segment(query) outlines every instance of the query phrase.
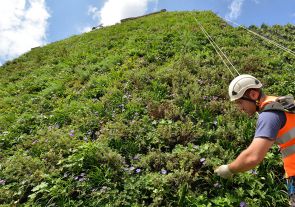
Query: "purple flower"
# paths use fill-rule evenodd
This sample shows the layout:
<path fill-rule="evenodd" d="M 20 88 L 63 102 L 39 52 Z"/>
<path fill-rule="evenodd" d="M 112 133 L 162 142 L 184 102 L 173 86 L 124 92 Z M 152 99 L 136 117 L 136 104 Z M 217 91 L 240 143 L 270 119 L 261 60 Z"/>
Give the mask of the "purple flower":
<path fill-rule="evenodd" d="M 138 173 L 142 172 L 141 171 L 140 167 L 139 169 L 138 167 L 135 172 Z"/>
<path fill-rule="evenodd" d="M 80 182 L 85 181 L 87 179 L 83 177 L 81 177 L 77 180 Z"/>
<path fill-rule="evenodd" d="M 206 160 L 205 158 L 201 158 L 200 161 L 203 165 L 204 164 Z"/>
<path fill-rule="evenodd" d="M 163 169 L 160 171 L 161 174 L 166 175 L 167 174 L 167 170 Z"/>
<path fill-rule="evenodd" d="M 241 203 L 240 201 L 240 207 L 247 207 L 247 206 L 246 202 L 242 201 Z"/>
<path fill-rule="evenodd" d="M 82 173 L 79 175 L 74 177 L 74 179 L 80 181 L 81 182 L 86 180 L 84 171 L 83 173 Z"/>
<path fill-rule="evenodd" d="M 71 130 L 69 134 L 72 138 L 74 135 L 74 130 Z"/>
<path fill-rule="evenodd" d="M 5 185 L 6 181 L 1 179 L 0 180 L 0 185 Z"/>
<path fill-rule="evenodd" d="M 254 175 L 257 175 L 258 174 L 256 170 L 250 169 L 252 170 L 247 171 L 250 173 Z"/>

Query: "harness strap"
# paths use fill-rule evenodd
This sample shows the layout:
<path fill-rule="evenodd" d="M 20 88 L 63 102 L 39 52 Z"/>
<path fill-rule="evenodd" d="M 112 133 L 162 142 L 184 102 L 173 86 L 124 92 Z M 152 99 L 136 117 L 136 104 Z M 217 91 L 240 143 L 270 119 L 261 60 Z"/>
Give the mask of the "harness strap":
<path fill-rule="evenodd" d="M 289 95 L 287 96 L 285 96 L 279 97 L 275 100 L 266 104 L 260 112 L 260 113 L 264 111 L 274 111 L 274 110 L 278 111 L 282 111 L 290 113 L 295 113 L 295 104 L 293 96 Z"/>

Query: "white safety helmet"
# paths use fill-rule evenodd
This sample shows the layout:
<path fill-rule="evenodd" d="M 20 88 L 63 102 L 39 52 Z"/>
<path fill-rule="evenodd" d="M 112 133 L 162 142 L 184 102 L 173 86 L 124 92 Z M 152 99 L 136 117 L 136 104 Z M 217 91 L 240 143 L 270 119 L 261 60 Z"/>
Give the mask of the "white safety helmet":
<path fill-rule="evenodd" d="M 238 76 L 232 80 L 229 86 L 229 91 L 230 101 L 234 101 L 241 98 L 248 89 L 255 88 L 261 88 L 262 86 L 261 82 L 259 80 L 252 76 L 250 75 L 244 74 Z"/>

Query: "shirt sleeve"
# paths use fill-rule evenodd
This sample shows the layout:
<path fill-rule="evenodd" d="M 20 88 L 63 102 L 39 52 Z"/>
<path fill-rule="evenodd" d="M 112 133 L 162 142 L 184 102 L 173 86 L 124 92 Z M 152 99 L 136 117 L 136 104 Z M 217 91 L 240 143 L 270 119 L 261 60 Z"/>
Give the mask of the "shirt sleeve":
<path fill-rule="evenodd" d="M 261 113 L 260 113 L 257 121 L 255 134 L 255 138 L 259 137 L 266 138 L 271 140 L 275 140 L 280 129 L 285 125 L 286 121 L 286 117 L 284 112 L 280 111 L 266 111 Z"/>

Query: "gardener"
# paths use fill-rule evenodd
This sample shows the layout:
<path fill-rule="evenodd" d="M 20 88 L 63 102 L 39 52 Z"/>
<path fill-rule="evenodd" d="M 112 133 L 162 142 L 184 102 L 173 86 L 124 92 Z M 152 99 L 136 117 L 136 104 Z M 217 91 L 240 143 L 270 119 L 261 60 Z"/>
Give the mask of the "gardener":
<path fill-rule="evenodd" d="M 289 96 L 280 98 L 272 96 L 268 96 L 263 93 L 261 82 L 251 75 L 241 75 L 232 80 L 229 86 L 229 92 L 230 100 L 235 102 L 240 110 L 246 112 L 249 116 L 253 116 L 257 111 L 259 114 L 257 122 L 255 135 L 252 142 L 234 161 L 229 164 L 220 166 L 214 171 L 218 175 L 224 178 L 231 178 L 233 174 L 250 170 L 259 164 L 264 158 L 266 154 L 274 142 L 279 145 L 285 169 L 291 205 L 295 207 L 295 197 L 294 186 L 293 184 L 295 180 L 295 114 L 294 110 L 295 106 L 293 97 Z"/>

